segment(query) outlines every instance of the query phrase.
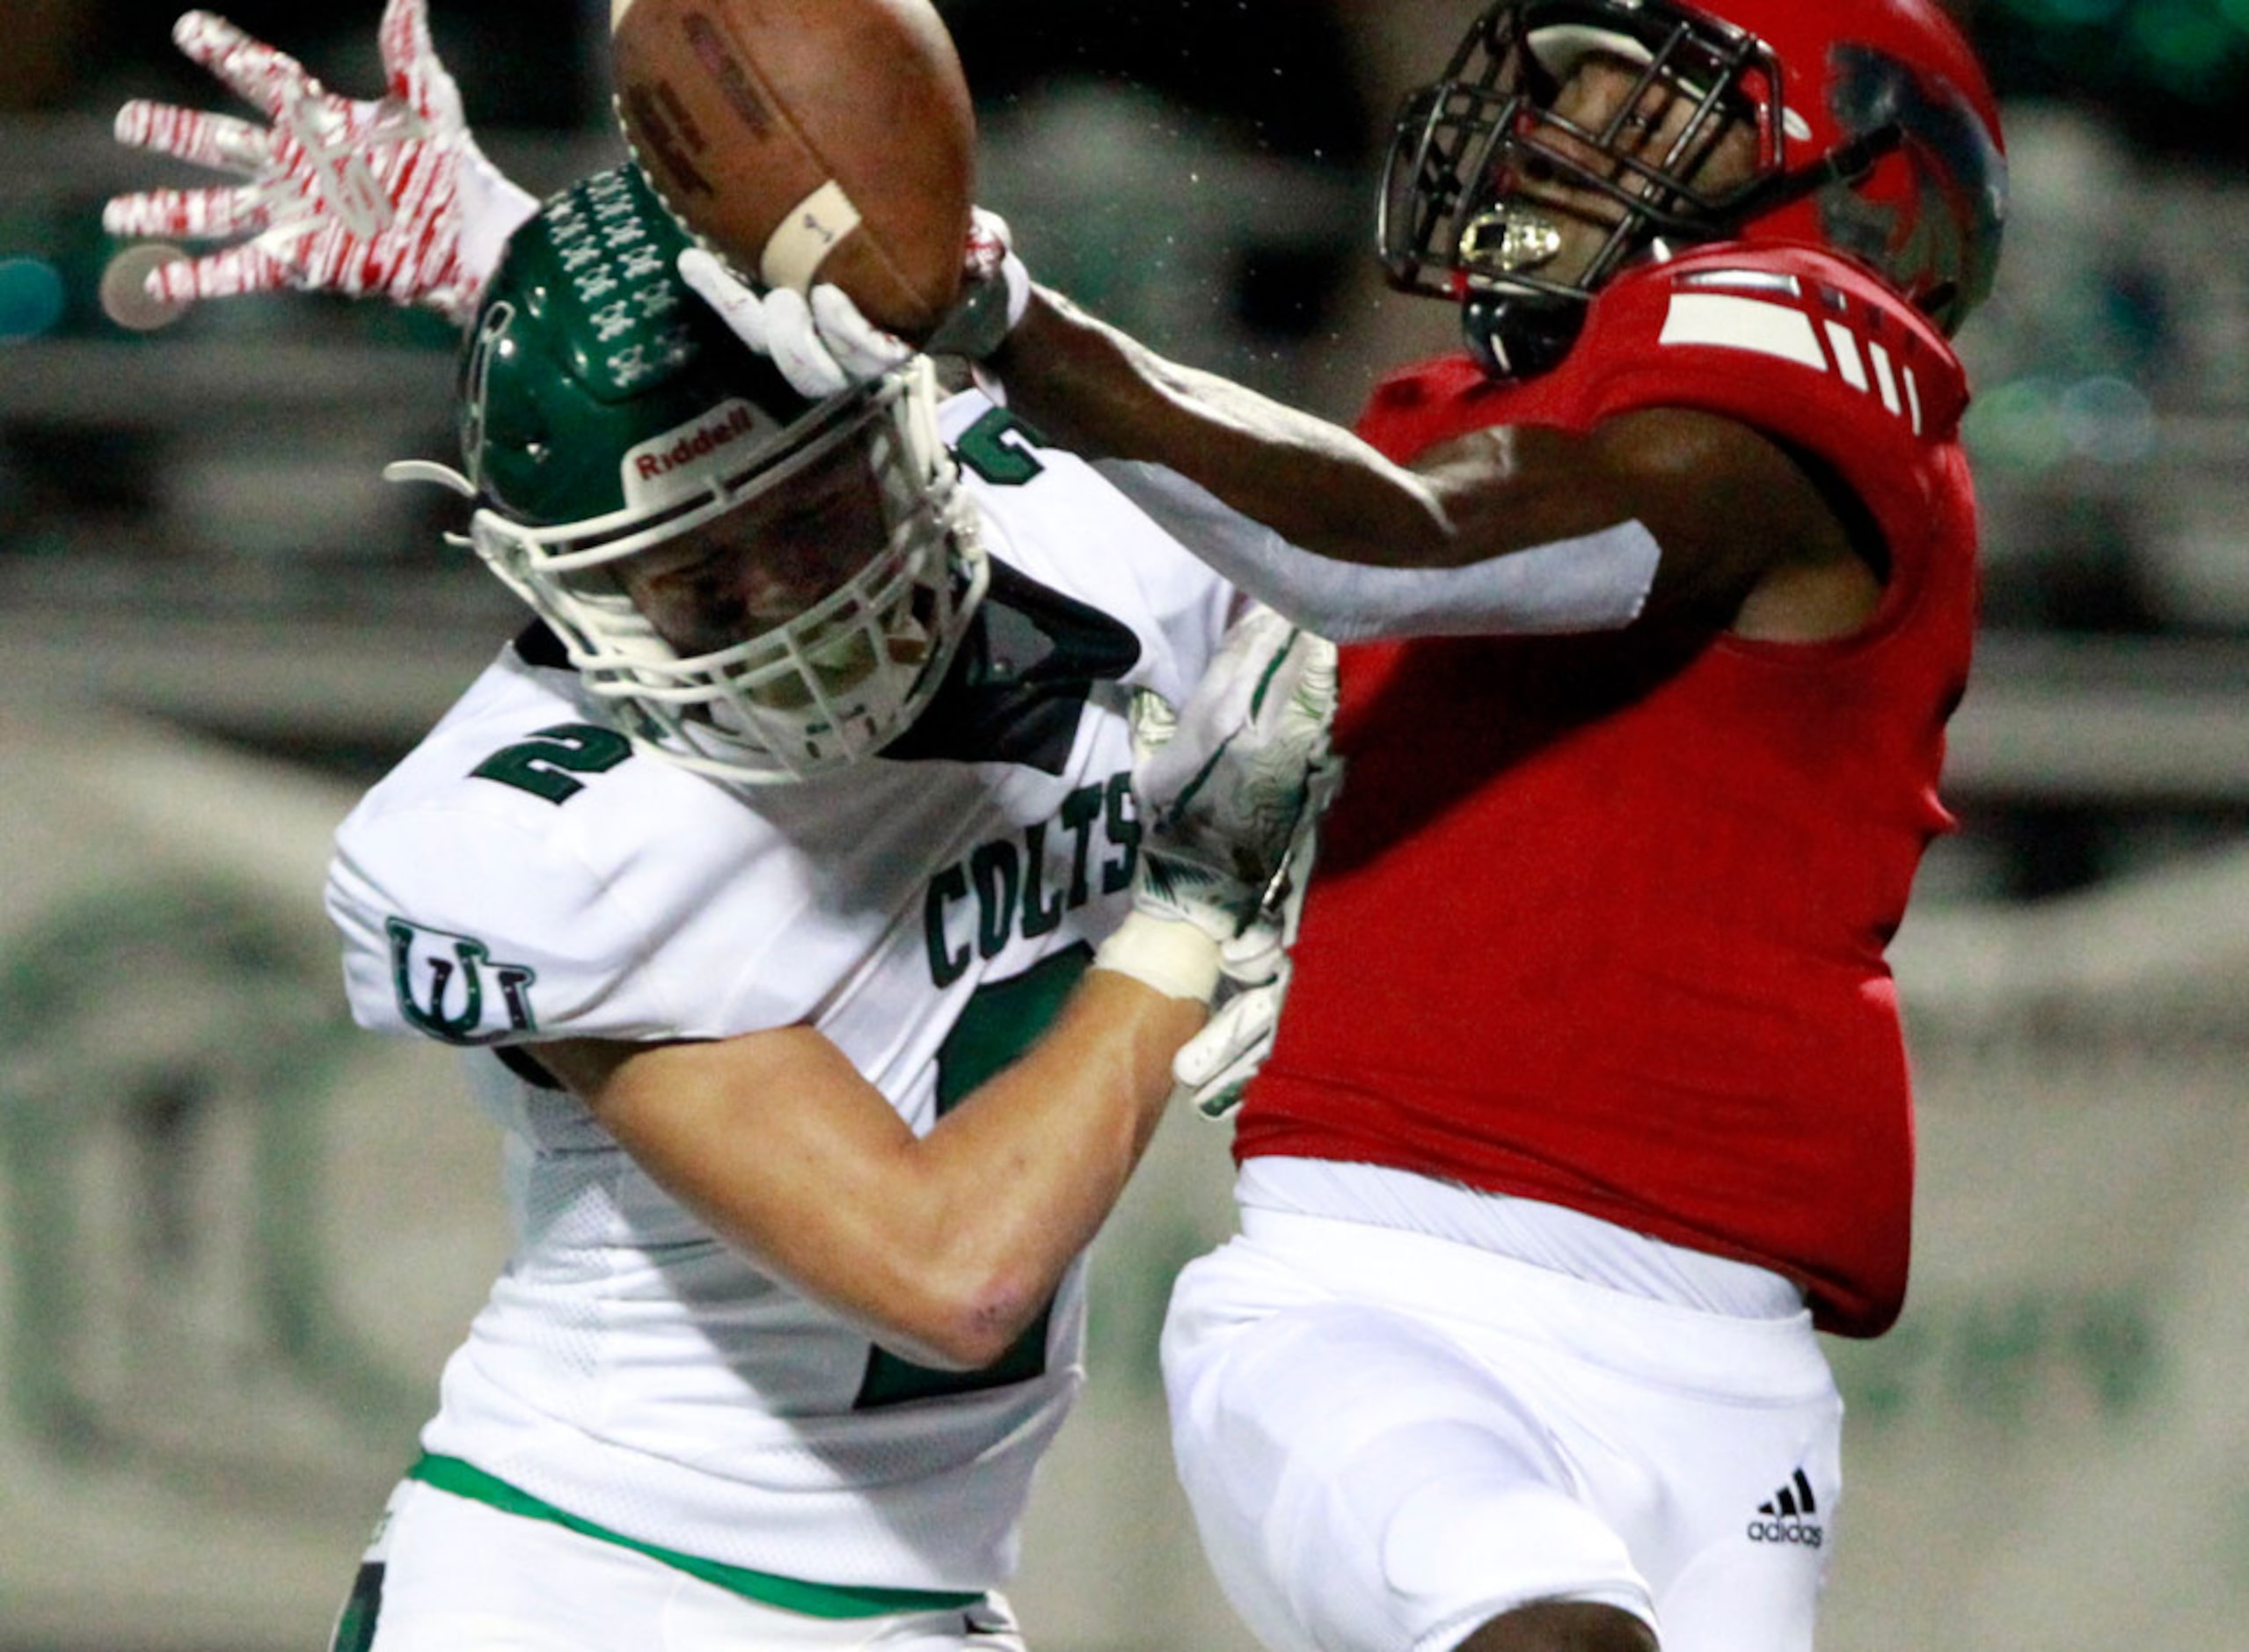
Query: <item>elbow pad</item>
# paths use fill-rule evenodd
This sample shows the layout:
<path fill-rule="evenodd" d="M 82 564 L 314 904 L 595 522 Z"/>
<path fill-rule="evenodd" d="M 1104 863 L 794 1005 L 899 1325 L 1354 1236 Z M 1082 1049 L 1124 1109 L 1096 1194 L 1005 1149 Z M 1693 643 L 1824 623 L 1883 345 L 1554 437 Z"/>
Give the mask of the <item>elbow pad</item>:
<path fill-rule="evenodd" d="M 1165 466 L 1105 459 L 1096 467 L 1143 511 L 1240 589 L 1310 632 L 1341 643 L 1428 635 L 1556 634 L 1617 629 L 1638 617 L 1652 588 L 1661 553 L 1655 539 L 1640 523 L 1632 520 L 1590 535 L 1517 551 L 1456 568 L 1392 568 L 1343 562 L 1303 550 L 1228 506 L 1198 484 Z"/>

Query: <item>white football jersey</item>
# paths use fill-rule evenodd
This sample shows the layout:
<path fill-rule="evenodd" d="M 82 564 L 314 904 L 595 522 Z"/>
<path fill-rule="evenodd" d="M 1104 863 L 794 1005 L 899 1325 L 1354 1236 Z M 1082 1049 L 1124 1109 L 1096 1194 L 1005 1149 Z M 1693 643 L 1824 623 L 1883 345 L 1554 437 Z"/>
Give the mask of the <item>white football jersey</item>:
<path fill-rule="evenodd" d="M 811 1582 L 928 1590 L 985 1590 L 1009 1575 L 1033 1467 L 1082 1380 L 1082 1262 L 1039 1327 L 999 1368 L 964 1378 L 909 1366 L 724 1245 L 638 1168 L 580 1105 L 511 1051 L 550 1038 L 716 1038 L 803 1022 L 829 1036 L 916 1130 L 1033 1037 L 1123 910 L 1137 840 L 1129 793 L 1128 698 L 1144 686 L 1177 703 L 1198 679 L 1234 609 L 1234 593 L 1089 469 L 975 395 L 943 408 L 995 565 L 971 663 L 887 757 L 806 783 L 731 790 L 630 747 L 567 669 L 511 647 L 340 829 L 326 900 L 343 936 L 350 1003 L 361 1024 L 465 1046 L 476 1094 L 503 1127 L 516 1252 L 447 1371 L 424 1444 L 630 1539 Z"/>

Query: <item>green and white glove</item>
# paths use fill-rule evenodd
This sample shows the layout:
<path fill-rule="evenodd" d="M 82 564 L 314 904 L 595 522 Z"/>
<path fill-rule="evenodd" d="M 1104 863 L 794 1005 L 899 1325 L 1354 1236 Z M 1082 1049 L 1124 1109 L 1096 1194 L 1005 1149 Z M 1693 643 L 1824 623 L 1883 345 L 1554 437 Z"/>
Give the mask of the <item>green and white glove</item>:
<path fill-rule="evenodd" d="M 1150 695 L 1135 705 L 1135 794 L 1143 832 L 1132 890 L 1133 912 L 1097 954 L 1096 966 L 1130 974 L 1169 995 L 1211 1002 L 1223 975 L 1223 948 L 1241 939 L 1285 887 L 1289 854 L 1313 798 L 1315 778 L 1328 763 L 1328 730 L 1337 695 L 1334 648 L 1260 607 L 1235 624 L 1207 672 L 1176 714 Z"/>
<path fill-rule="evenodd" d="M 1341 759 L 1329 755 L 1315 764 L 1309 774 L 1306 802 L 1279 872 L 1252 923 L 1220 949 L 1221 991 L 1213 1018 L 1174 1056 L 1173 1078 L 1202 1117 L 1224 1119 L 1240 1105 L 1247 1085 L 1272 1051 L 1291 976 L 1291 953 L 1298 931 L 1304 895 L 1314 866 L 1319 822 L 1341 782 Z"/>

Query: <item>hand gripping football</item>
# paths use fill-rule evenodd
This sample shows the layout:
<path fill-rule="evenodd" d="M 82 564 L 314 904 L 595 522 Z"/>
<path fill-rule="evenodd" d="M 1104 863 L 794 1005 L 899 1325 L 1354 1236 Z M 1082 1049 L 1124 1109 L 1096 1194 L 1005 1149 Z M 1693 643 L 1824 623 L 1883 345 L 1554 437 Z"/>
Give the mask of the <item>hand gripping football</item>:
<path fill-rule="evenodd" d="M 633 153 L 664 201 L 687 228 L 739 271 L 767 287 L 807 290 L 815 280 L 837 284 L 873 322 L 906 338 L 925 338 L 957 298 L 974 190 L 975 121 L 967 86 L 951 39 L 930 0 L 613 0 L 613 84 L 618 115 Z"/>

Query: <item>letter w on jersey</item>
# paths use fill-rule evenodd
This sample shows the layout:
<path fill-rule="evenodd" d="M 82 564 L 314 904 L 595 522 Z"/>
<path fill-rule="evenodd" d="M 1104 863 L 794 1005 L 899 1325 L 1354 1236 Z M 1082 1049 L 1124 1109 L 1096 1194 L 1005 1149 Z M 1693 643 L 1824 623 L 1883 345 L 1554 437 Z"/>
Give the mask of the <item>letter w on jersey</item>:
<path fill-rule="evenodd" d="M 387 920 L 393 979 L 400 1011 L 406 1022 L 430 1037 L 456 1045 L 483 1045 L 537 1029 L 529 994 L 537 973 L 525 965 L 493 961 L 485 944 L 472 938 L 426 929 L 394 916 Z"/>

